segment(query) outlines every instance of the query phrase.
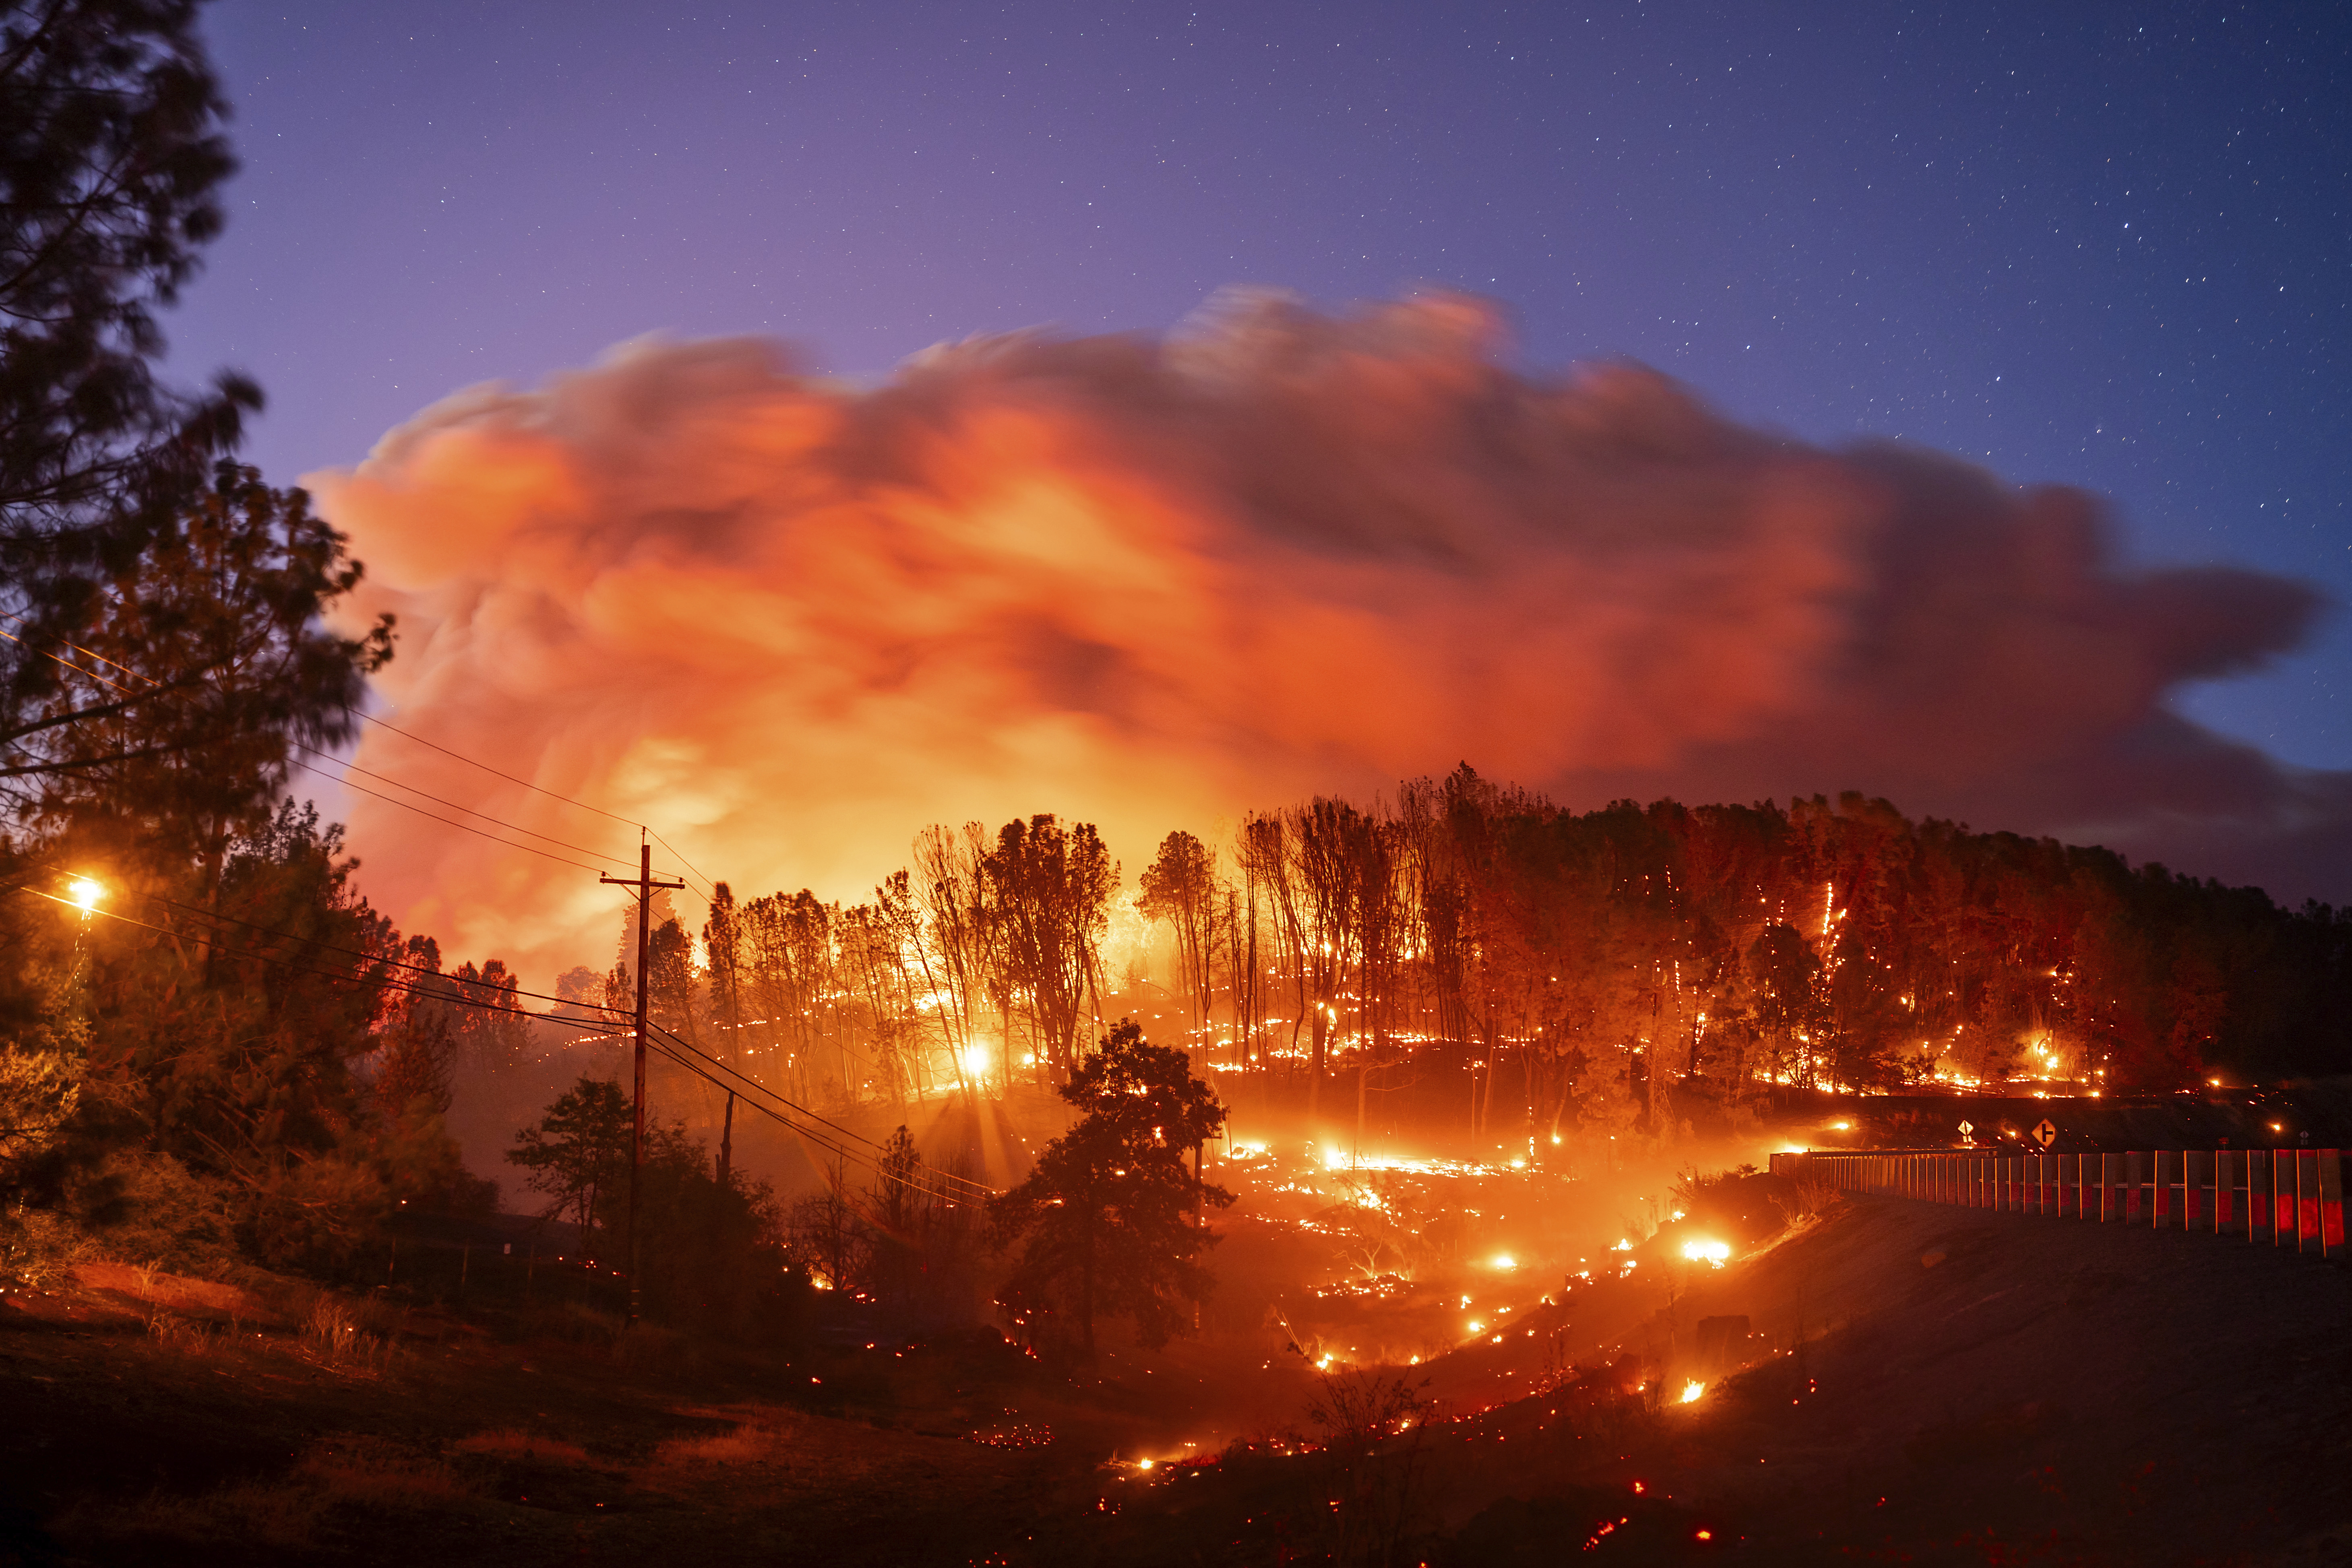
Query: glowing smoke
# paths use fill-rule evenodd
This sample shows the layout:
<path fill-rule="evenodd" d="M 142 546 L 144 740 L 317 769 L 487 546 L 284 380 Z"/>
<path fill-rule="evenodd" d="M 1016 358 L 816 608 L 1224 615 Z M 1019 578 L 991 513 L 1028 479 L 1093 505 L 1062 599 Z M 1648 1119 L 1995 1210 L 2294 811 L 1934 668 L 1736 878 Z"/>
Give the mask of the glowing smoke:
<path fill-rule="evenodd" d="M 1549 382 L 1498 367 L 1493 317 L 1474 301 L 1426 298 L 1334 319 L 1270 297 L 1234 297 L 1169 338 L 1011 336 L 936 349 L 871 390 L 806 376 L 767 342 L 639 342 L 532 393 L 481 388 L 446 400 L 389 435 L 359 469 L 314 481 L 371 574 L 354 612 L 399 614 L 401 653 L 380 684 L 402 725 L 559 792 L 654 822 L 703 868 L 749 893 L 803 886 L 859 897 L 922 825 L 1051 810 L 1098 822 L 1132 868 L 1171 826 L 1201 830 L 1315 791 L 1364 793 L 1462 761 L 1585 805 L 1619 793 L 1743 799 L 1858 787 L 1982 826 L 2091 835 L 2137 853 L 2189 845 L 2189 868 L 2249 874 L 2297 823 L 2342 840 L 2344 780 L 2296 776 L 2169 716 L 2160 702 L 2178 682 L 2250 669 L 2298 642 L 2318 604 L 2300 584 L 2221 567 L 2119 574 L 2084 497 L 2012 488 L 1955 460 L 1885 446 L 1832 454 L 1728 424 L 1651 372 L 1611 366 Z M 589 876 L 358 799 L 351 825 L 373 898 L 455 949 L 545 963 L 604 962 L 612 899 Z M 357 761 L 566 840 L 629 854 L 635 835 L 376 731 Z"/>

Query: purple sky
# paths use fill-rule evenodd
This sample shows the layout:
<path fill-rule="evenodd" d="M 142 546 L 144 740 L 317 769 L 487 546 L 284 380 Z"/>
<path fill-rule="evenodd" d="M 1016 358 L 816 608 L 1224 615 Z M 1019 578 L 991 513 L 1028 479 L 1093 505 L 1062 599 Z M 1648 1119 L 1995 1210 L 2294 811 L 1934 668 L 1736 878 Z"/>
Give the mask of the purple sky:
<path fill-rule="evenodd" d="M 207 24 L 238 116 L 230 229 L 171 325 L 178 370 L 250 369 L 272 398 L 250 451 L 275 479 L 356 460 L 383 430 L 456 387 L 493 377 L 528 384 L 638 333 L 767 333 L 795 340 L 825 370 L 867 376 L 940 339 L 1045 322 L 1081 331 L 1165 328 L 1225 284 L 1278 285 L 1332 304 L 1429 281 L 1493 295 L 1515 312 L 1528 365 L 1626 355 L 1674 374 L 1736 416 L 1822 441 L 1888 435 L 1966 454 L 2014 479 L 2074 482 L 2112 497 L 2131 553 L 2142 561 L 2224 560 L 2295 574 L 2352 599 L 2352 22 L 2342 5 L 1703 5 L 1065 6 L 782 5 L 727 10 L 591 3 L 274 5 L 222 0 Z M 2305 765 L 2352 768 L 2352 626 L 2336 616 L 2307 650 L 2268 675 L 2193 691 L 2190 715 Z"/>

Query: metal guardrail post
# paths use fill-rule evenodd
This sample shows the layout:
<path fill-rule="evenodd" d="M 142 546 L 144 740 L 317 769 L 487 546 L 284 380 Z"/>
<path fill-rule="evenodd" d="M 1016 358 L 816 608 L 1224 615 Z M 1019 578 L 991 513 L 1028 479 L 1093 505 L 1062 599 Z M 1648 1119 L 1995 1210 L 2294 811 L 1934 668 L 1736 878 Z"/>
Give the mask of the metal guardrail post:
<path fill-rule="evenodd" d="M 2342 1149 L 2242 1150 L 2224 1147 L 2217 1150 L 2162 1150 L 2069 1154 L 1981 1152 L 1780 1152 L 1769 1155 L 1770 1173 L 1847 1192 L 1881 1194 L 1962 1207 L 2130 1224 L 2146 1215 L 2154 1228 L 2177 1227 L 2249 1238 L 2331 1259 L 2346 1256 Z"/>
<path fill-rule="evenodd" d="M 2319 1202 L 2320 1250 L 2323 1257 L 2340 1258 L 2344 1254 L 2346 1244 L 2344 1223 L 2341 1150 L 2317 1150 L 2316 1171 Z"/>
<path fill-rule="evenodd" d="M 2315 1252 L 2321 1250 L 2318 1150 L 2295 1151 L 2296 1241 L 2298 1252 Z"/>

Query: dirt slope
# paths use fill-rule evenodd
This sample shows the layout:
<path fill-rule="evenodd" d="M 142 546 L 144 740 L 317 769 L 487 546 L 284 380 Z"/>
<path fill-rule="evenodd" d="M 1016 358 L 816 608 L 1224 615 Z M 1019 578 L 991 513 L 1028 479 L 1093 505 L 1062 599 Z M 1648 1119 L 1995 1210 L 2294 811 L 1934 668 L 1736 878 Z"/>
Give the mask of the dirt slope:
<path fill-rule="evenodd" d="M 1669 1397 L 1652 1425 L 1629 1432 L 1608 1456 L 1528 1399 L 1491 1413 L 1475 1429 L 1504 1441 L 1434 1479 L 1449 1533 L 1507 1498 L 1524 1504 L 1567 1487 L 1633 1481 L 1710 1521 L 1713 1551 L 1744 1540 L 1750 1561 L 2352 1563 L 2352 1268 L 2221 1238 L 1977 1212 L 1891 1199 L 1853 1199 L 1744 1261 L 1698 1275 L 1674 1308 L 1629 1323 L 1595 1350 L 1645 1355 Z M 1745 1314 L 1758 1333 L 1751 1370 L 1714 1383 L 1695 1404 L 1678 1404 L 1696 1322 L 1717 1314 Z"/>

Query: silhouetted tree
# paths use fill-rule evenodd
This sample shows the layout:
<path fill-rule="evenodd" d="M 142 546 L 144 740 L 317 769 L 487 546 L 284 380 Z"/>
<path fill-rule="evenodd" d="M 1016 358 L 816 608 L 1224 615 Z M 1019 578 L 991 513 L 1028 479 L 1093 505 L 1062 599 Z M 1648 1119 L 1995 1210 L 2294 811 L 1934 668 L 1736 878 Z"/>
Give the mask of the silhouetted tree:
<path fill-rule="evenodd" d="M 1074 1128 L 1047 1145 L 1026 1180 L 991 1203 L 992 1237 L 1000 1247 L 1021 1247 L 1008 1286 L 1026 1303 L 1051 1303 L 1076 1322 L 1081 1346 L 1091 1353 L 1097 1316 L 1128 1316 L 1146 1345 L 1160 1344 L 1185 1321 L 1179 1304 L 1203 1300 L 1213 1282 L 1198 1258 L 1216 1239 L 1196 1220 L 1202 1205 L 1223 1207 L 1234 1200 L 1223 1188 L 1202 1184 L 1183 1162 L 1223 1124 L 1224 1113 L 1209 1087 L 1192 1074 L 1185 1052 L 1150 1044 L 1133 1021 L 1124 1019 L 1075 1070 L 1060 1095 L 1083 1113 Z"/>
<path fill-rule="evenodd" d="M 571 1213 L 586 1246 L 593 1248 L 601 1217 L 613 1211 L 610 1200 L 625 1201 L 633 1120 L 632 1107 L 616 1082 L 583 1077 L 551 1103 L 538 1123 L 520 1131 L 505 1159 L 529 1172 L 530 1185 L 554 1199 L 553 1214 Z"/>
<path fill-rule="evenodd" d="M 1167 923 L 1174 934 L 1183 993 L 1192 1005 L 1195 1029 L 1205 1033 L 1209 1023 L 1213 969 L 1216 942 L 1216 863 L 1214 854 L 1191 834 L 1178 830 L 1165 837 L 1154 859 L 1139 877 L 1137 908 L 1147 919 Z"/>
<path fill-rule="evenodd" d="M 1108 900 L 1118 882 L 1118 870 L 1092 824 L 1078 824 L 1065 830 L 1049 813 L 1006 824 L 984 860 L 990 909 L 1007 990 L 1025 1003 L 1039 1046 L 1039 1066 L 1066 1077 L 1075 1065 L 1082 1026 L 1097 1012 L 1101 989 L 1099 943 L 1108 924 Z"/>

